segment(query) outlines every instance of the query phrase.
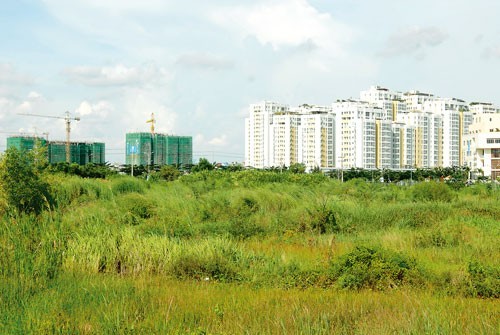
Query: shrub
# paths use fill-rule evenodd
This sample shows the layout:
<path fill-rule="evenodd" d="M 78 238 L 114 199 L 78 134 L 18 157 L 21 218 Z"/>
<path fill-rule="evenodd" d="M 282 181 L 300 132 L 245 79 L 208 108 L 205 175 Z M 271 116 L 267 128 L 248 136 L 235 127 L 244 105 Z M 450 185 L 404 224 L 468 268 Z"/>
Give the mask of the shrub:
<path fill-rule="evenodd" d="M 404 284 L 408 282 L 412 284 L 419 276 L 416 267 L 416 261 L 399 253 L 389 252 L 389 251 L 374 247 L 357 246 L 353 251 L 341 257 L 332 264 L 332 271 L 333 279 L 337 281 L 337 285 L 341 288 L 348 289 L 355 289 L 368 288 L 381 290 L 396 287 Z"/>
<path fill-rule="evenodd" d="M 316 210 L 309 213 L 311 217 L 311 230 L 320 234 L 330 233 L 335 232 L 339 232 L 340 228 L 338 224 L 333 210 L 323 205 L 316 209 Z"/>
<path fill-rule="evenodd" d="M 162 166 L 159 172 L 160 177 L 165 180 L 168 181 L 173 181 L 179 178 L 181 174 L 181 173 L 175 166 L 169 165 L 164 165 L 166 166 Z"/>
<path fill-rule="evenodd" d="M 154 213 L 156 207 L 153 201 L 139 194 L 127 194 L 122 197 L 119 201 L 119 205 L 123 208 L 125 216 L 126 222 L 134 224 L 139 223 L 140 219 L 147 219 L 151 217 Z"/>
<path fill-rule="evenodd" d="M 239 239 L 246 239 L 251 237 L 257 235 L 264 233 L 265 231 L 264 229 L 253 222 L 241 218 L 237 218 L 231 221 L 229 225 L 227 230 L 230 235 Z"/>
<path fill-rule="evenodd" d="M 412 196 L 415 201 L 431 201 L 450 202 L 454 197 L 453 191 L 444 183 L 428 182 L 423 182 L 412 186 Z"/>
<path fill-rule="evenodd" d="M 467 291 L 468 295 L 485 298 L 500 298 L 500 269 L 484 265 L 476 261 L 471 261 L 468 265 L 467 270 L 468 276 Z"/>
<path fill-rule="evenodd" d="M 8 205 L 14 208 L 21 213 L 33 213 L 37 214 L 41 213 L 44 208 L 52 206 L 53 202 L 49 184 L 43 180 L 37 168 L 35 157 L 33 152 L 21 152 L 14 147 L 10 147 L 2 158 L 0 166 L 0 184 L 5 194 Z"/>
<path fill-rule="evenodd" d="M 457 226 L 449 227 L 444 227 L 440 226 L 433 227 L 433 228 L 429 230 L 421 232 L 416 236 L 415 243 L 416 247 L 436 247 L 440 248 L 449 247 L 454 247 L 460 244 L 462 238 L 462 232 L 461 227 L 455 227 Z"/>

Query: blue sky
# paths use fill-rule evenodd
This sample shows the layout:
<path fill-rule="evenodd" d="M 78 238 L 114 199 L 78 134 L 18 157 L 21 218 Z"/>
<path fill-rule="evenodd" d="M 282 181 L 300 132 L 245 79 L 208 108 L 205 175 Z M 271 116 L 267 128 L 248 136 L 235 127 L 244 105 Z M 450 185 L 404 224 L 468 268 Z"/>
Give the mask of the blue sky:
<path fill-rule="evenodd" d="M 358 97 L 360 91 L 376 84 L 403 91 L 417 89 L 441 96 L 462 98 L 468 101 L 486 101 L 500 105 L 499 87 L 500 71 L 500 24 L 496 16 L 500 13 L 500 0 L 425 0 L 417 1 L 395 0 L 252 0 L 177 1 L 168 0 L 1 0 L 0 8 L 0 149 L 4 149 L 7 132 L 48 133 L 51 140 L 65 139 L 63 121 L 17 115 L 23 113 L 63 116 L 66 110 L 82 119 L 73 123 L 72 140 L 105 141 L 107 148 L 107 161 L 124 162 L 125 133 L 131 131 L 147 131 L 149 114 L 155 113 L 158 131 L 193 136 L 195 158 L 202 157 L 223 162 L 243 161 L 244 123 L 248 104 L 264 100 L 272 100 L 294 105 L 305 103 L 328 104 L 340 98 Z"/>

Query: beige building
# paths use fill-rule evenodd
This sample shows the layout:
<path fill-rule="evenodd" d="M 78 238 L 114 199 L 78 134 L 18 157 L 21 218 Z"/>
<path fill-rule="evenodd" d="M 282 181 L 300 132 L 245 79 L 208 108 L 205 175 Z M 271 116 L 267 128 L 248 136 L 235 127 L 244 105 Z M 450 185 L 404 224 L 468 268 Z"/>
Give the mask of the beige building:
<path fill-rule="evenodd" d="M 463 137 L 463 155 L 466 165 L 474 172 L 482 171 L 485 177 L 491 177 L 492 180 L 498 180 L 500 177 L 500 113 L 479 113 L 474 116 L 474 121 L 469 127 L 469 134 Z"/>

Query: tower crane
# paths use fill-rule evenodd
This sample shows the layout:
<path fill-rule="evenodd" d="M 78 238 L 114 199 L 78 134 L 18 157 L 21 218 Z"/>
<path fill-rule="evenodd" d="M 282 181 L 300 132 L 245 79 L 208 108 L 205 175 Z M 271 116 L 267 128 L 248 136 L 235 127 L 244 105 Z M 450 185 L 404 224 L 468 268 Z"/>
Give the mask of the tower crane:
<path fill-rule="evenodd" d="M 156 120 L 153 112 L 151 115 L 151 119 L 147 120 L 146 123 L 151 123 L 151 127 L 150 128 L 151 134 L 154 135 L 155 131 L 155 126 Z"/>
<path fill-rule="evenodd" d="M 71 117 L 69 112 L 67 111 L 66 110 L 64 118 L 63 116 L 53 116 L 37 114 L 25 113 L 19 113 L 19 115 L 33 116 L 40 117 L 50 118 L 63 119 L 65 120 L 66 128 L 66 159 L 67 163 L 71 163 L 70 146 L 70 140 L 71 122 L 72 120 L 76 121 L 80 121 L 80 117 Z"/>

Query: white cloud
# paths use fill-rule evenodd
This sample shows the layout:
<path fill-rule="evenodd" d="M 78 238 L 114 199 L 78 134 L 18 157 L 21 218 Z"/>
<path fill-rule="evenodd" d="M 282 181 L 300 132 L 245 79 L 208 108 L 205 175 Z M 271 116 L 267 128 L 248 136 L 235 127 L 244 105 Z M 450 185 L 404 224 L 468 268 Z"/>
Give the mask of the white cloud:
<path fill-rule="evenodd" d="M 42 100 L 44 99 L 42 94 L 39 93 L 35 91 L 31 91 L 28 95 L 28 99 L 31 100 Z"/>
<path fill-rule="evenodd" d="M 385 47 L 379 54 L 383 56 L 396 56 L 408 54 L 413 54 L 420 58 L 425 57 L 424 52 L 427 48 L 435 47 L 443 43 L 448 38 L 448 34 L 442 30 L 436 27 L 420 27 L 416 26 L 398 32 L 389 37 Z"/>
<path fill-rule="evenodd" d="M 115 113 L 128 131 L 148 131 L 150 124 L 145 122 L 151 118 L 151 114 L 154 113 L 156 121 L 156 131 L 163 133 L 173 133 L 176 127 L 177 114 L 167 106 L 165 102 L 162 99 L 161 93 L 156 92 L 154 93 L 146 90 L 138 89 L 127 90 L 125 94 L 125 103 L 123 107 L 124 111 L 119 116 Z"/>
<path fill-rule="evenodd" d="M 45 105 L 46 105 L 46 101 L 42 94 L 39 93 L 34 91 L 32 91 L 26 96 L 28 97 L 24 98 L 22 102 L 18 102 L 20 101 L 20 99 L 16 101 L 18 101 L 16 108 L 15 106 L 15 112 L 18 113 L 25 113 L 32 112 L 36 109 L 39 109 Z M 11 102 L 11 106 L 13 103 L 15 102 Z"/>
<path fill-rule="evenodd" d="M 82 116 L 93 115 L 99 116 L 100 117 L 105 118 L 108 114 L 109 113 L 114 111 L 114 106 L 110 103 L 106 101 L 100 101 L 96 104 L 92 104 L 87 101 L 83 101 L 75 111 L 75 113 L 76 113 Z"/>
<path fill-rule="evenodd" d="M 164 18 L 173 14 L 171 0 L 74 0 L 70 1 L 62 0 L 43 0 L 46 11 L 50 14 L 64 26 L 69 28 L 69 34 L 80 37 L 84 46 L 87 39 L 94 43 L 119 51 L 124 55 L 130 55 L 135 54 L 137 58 L 149 60 L 161 57 L 169 57 L 169 51 L 164 49 L 170 46 L 169 40 L 161 35 L 165 35 L 165 27 L 169 25 L 169 20 Z M 75 48 L 81 48 L 82 44 L 74 44 Z M 73 45 L 73 41 L 64 41 L 64 43 Z M 67 38 L 65 34 L 60 34 L 63 38 Z M 168 28 L 166 32 L 172 32 Z M 84 48 L 81 52 L 87 52 Z"/>
<path fill-rule="evenodd" d="M 32 107 L 32 104 L 28 101 L 23 101 L 17 108 L 17 110 L 21 112 L 27 112 L 31 111 Z"/>
<path fill-rule="evenodd" d="M 219 146 L 224 146 L 228 144 L 227 141 L 227 135 L 225 134 L 220 135 L 222 136 L 215 137 L 208 141 L 208 142 L 210 145 Z"/>
<path fill-rule="evenodd" d="M 13 109 L 15 108 L 15 104 L 12 100 L 5 97 L 1 97 L 0 95 L 0 119 L 1 119 L 5 116 L 11 114 Z"/>
<path fill-rule="evenodd" d="M 191 53 L 187 54 L 183 54 L 177 59 L 176 64 L 189 68 L 196 68 L 212 70 L 223 70 L 227 69 L 232 68 L 234 64 L 229 60 L 211 54 L 205 53 Z"/>
<path fill-rule="evenodd" d="M 69 80 L 88 86 L 140 86 L 146 84 L 151 84 L 161 82 L 168 79 L 167 73 L 164 69 L 153 66 L 137 67 L 128 67 L 122 64 L 118 64 L 113 66 L 105 66 L 101 67 L 89 66 L 83 66 L 71 67 L 64 70 L 63 73 Z"/>
<path fill-rule="evenodd" d="M 488 47 L 484 49 L 482 53 L 482 57 L 487 59 L 490 58 L 495 58 L 500 59 L 500 46 L 495 46 L 497 47 Z"/>
<path fill-rule="evenodd" d="M 221 8 L 211 13 L 211 19 L 217 24 L 237 33 L 242 37 L 253 36 L 263 45 L 270 44 L 275 50 L 284 47 L 313 46 L 327 49 L 331 52 L 340 53 L 344 42 L 350 39 L 351 32 L 347 27 L 333 20 L 330 14 L 320 12 L 305 0 L 278 0 L 280 1 L 261 2 L 247 6 L 240 6 Z"/>
<path fill-rule="evenodd" d="M 0 63 L 0 86 L 9 84 L 10 85 L 14 84 L 25 85 L 29 85 L 33 84 L 34 80 L 31 76 L 24 74 L 19 73 L 12 64 L 8 63 Z"/>
<path fill-rule="evenodd" d="M 198 148 L 204 146 L 206 143 L 205 136 L 203 134 L 199 133 L 197 133 L 193 138 L 193 145 L 197 147 Z"/>

